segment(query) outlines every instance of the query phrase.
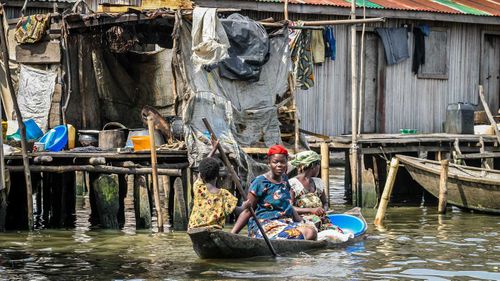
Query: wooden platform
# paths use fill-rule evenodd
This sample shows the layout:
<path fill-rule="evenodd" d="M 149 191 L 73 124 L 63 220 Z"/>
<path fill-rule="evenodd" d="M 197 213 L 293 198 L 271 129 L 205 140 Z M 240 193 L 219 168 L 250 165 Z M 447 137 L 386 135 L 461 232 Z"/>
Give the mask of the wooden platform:
<path fill-rule="evenodd" d="M 353 205 L 367 207 L 374 207 L 377 203 L 385 183 L 388 163 L 395 154 L 400 154 L 433 160 L 450 159 L 460 159 L 470 166 L 481 165 L 481 158 L 490 158 L 490 167 L 500 167 L 500 149 L 495 136 L 487 135 L 464 135 L 438 133 L 434 134 L 363 134 L 358 139 L 358 153 L 360 161 L 358 180 L 360 190 L 356 190 L 352 183 L 350 164 L 350 151 L 352 143 L 351 135 L 332 137 L 325 140 L 317 137 L 309 137 L 308 140 L 311 148 L 319 151 L 321 143 L 326 142 L 331 152 L 345 152 L 345 196 L 352 199 Z M 392 204 L 420 204 L 423 196 L 425 202 L 432 203 L 432 199 L 425 192 L 410 176 L 403 168 L 396 178 L 395 190 L 391 199 Z M 480 143 L 481 137 L 484 144 L 483 149 Z"/>
<path fill-rule="evenodd" d="M 475 145 L 480 141 L 480 135 L 464 135 L 437 133 L 435 134 L 363 134 L 358 139 L 358 145 L 363 154 L 395 153 L 428 151 L 432 152 L 449 151 L 457 139 L 463 152 L 478 152 L 480 147 Z M 330 151 L 345 151 L 351 148 L 351 135 L 342 135 L 344 136 L 331 137 L 326 141 L 329 145 Z M 487 135 L 482 135 L 485 145 L 491 147 L 492 151 L 500 151 L 495 145 L 496 141 L 495 136 Z M 323 140 L 319 138 L 312 137 L 308 138 L 311 148 L 318 149 L 320 144 Z"/>

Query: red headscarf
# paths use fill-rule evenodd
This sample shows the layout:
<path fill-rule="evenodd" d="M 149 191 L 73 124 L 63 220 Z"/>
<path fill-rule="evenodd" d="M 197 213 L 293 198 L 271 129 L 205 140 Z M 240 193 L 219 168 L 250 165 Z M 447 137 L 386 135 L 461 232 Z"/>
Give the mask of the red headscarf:
<path fill-rule="evenodd" d="M 267 156 L 270 156 L 276 154 L 282 154 L 286 156 L 288 156 L 288 152 L 287 149 L 280 145 L 275 145 L 271 147 L 270 146 L 269 152 L 268 150 Z"/>

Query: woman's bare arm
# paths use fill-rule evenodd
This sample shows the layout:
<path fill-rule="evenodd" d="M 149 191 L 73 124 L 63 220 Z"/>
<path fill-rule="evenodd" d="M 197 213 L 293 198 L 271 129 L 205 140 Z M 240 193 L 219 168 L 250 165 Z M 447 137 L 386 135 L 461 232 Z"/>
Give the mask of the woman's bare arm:
<path fill-rule="evenodd" d="M 231 231 L 231 233 L 236 234 L 238 233 L 244 228 L 251 216 L 250 210 L 246 209 L 239 215 L 236 222 Z M 256 207 L 257 200 L 254 194 L 252 193 L 248 193 L 247 198 L 248 203 L 249 201 L 249 206 L 252 206 L 252 209 Z"/>

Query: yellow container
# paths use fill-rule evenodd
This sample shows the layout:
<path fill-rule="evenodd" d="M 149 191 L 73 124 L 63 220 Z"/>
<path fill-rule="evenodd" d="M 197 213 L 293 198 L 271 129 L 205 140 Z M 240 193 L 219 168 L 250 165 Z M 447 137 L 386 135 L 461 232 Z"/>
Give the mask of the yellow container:
<path fill-rule="evenodd" d="M 131 138 L 132 144 L 133 142 L 134 151 L 150 151 L 150 137 L 148 136 L 132 136 Z"/>
<path fill-rule="evenodd" d="M 75 127 L 69 124 L 67 124 L 68 136 L 68 149 L 72 149 L 75 148 L 76 132 L 76 131 Z"/>
<path fill-rule="evenodd" d="M 6 121 L 2 121 L 2 133 L 3 133 L 2 135 L 4 139 L 6 138 L 8 127 L 8 122 Z"/>

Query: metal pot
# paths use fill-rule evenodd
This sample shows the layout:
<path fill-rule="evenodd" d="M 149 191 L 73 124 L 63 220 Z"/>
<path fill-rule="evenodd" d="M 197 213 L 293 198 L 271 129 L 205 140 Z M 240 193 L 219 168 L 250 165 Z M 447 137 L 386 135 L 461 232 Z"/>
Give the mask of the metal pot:
<path fill-rule="evenodd" d="M 99 131 L 95 130 L 79 130 L 78 133 L 79 137 L 78 139 L 82 147 L 90 146 L 97 146 L 98 144 L 98 137 Z"/>
<path fill-rule="evenodd" d="M 120 123 L 116 122 L 110 122 L 105 124 L 103 128 L 99 133 L 99 147 L 104 150 L 108 150 L 118 148 L 124 147 L 125 145 L 127 127 L 126 127 Z M 111 127 L 115 127 L 117 129 L 108 129 Z"/>

